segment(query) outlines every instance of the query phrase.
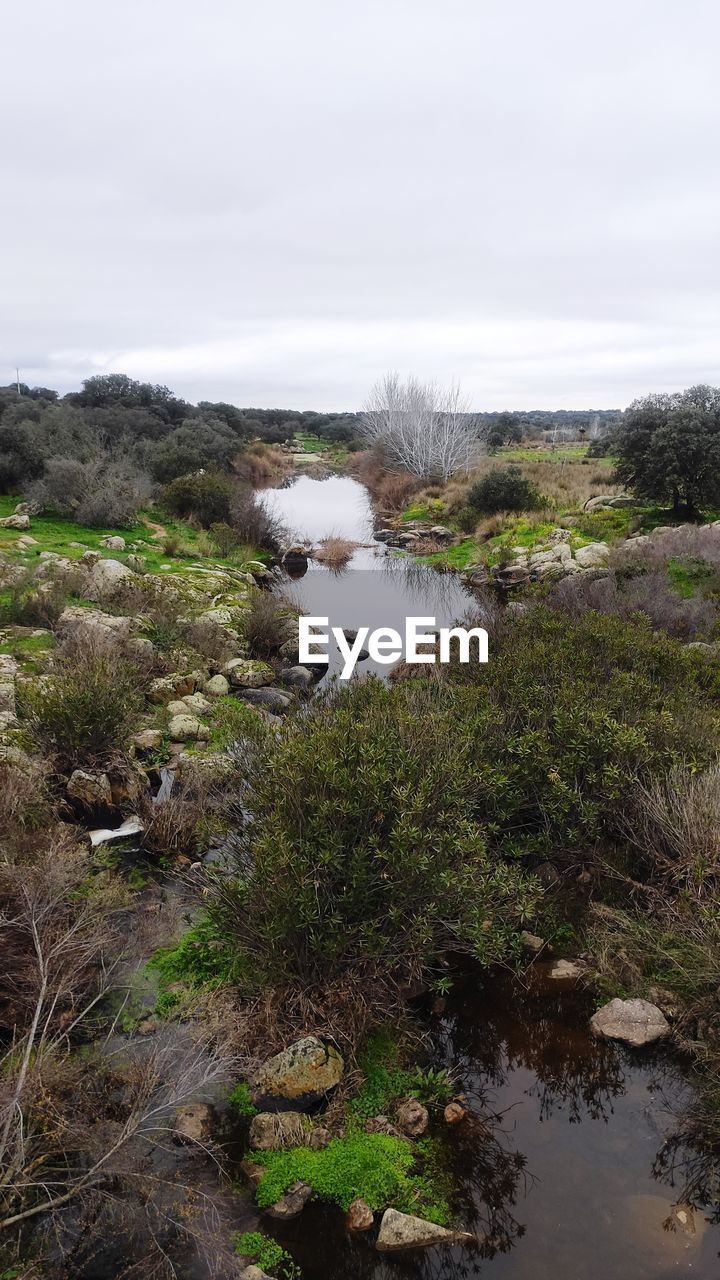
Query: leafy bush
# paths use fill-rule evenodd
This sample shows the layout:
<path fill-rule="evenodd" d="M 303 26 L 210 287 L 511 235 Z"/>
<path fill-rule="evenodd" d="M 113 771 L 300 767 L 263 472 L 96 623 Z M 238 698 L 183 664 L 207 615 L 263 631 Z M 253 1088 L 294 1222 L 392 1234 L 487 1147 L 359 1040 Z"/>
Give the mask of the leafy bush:
<path fill-rule="evenodd" d="M 242 544 L 243 540 L 239 532 L 226 522 L 219 521 L 210 526 L 210 534 L 220 556 L 226 558 L 231 556 Z"/>
<path fill-rule="evenodd" d="M 473 729 L 436 690 L 405 688 L 389 689 L 372 679 L 318 698 L 301 719 L 288 723 L 282 737 L 268 736 L 263 750 L 251 763 L 247 804 L 254 821 L 236 840 L 235 879 L 219 884 L 213 910 L 218 924 L 255 971 L 276 979 L 323 981 L 361 966 L 373 966 L 384 975 L 377 984 L 416 977 L 444 948 L 465 949 L 487 962 L 507 955 L 519 920 L 534 907 L 535 894 L 519 870 L 490 858 L 474 809 L 478 783 L 472 761 Z"/>
<path fill-rule="evenodd" d="M 199 471 L 195 473 L 178 477 L 164 488 L 162 498 L 163 506 L 173 514 L 182 517 L 193 516 L 204 528 L 209 528 L 216 523 L 229 521 L 232 497 L 232 485 L 228 478 L 221 473 Z"/>
<path fill-rule="evenodd" d="M 69 768 L 105 759 L 113 752 L 124 747 L 142 704 L 142 696 L 138 690 L 136 670 L 130 661 L 124 658 L 117 645 L 100 638 L 87 636 L 70 644 L 66 643 L 57 651 L 53 675 L 41 688 L 36 685 L 21 687 L 18 696 L 18 713 L 40 748 L 56 755 L 60 764 Z"/>
<path fill-rule="evenodd" d="M 363 1085 L 349 1105 L 350 1114 L 365 1120 L 379 1114 L 389 1114 L 392 1104 L 403 1098 L 414 1097 L 425 1104 L 449 1102 L 452 1092 L 452 1086 L 448 1071 L 442 1070 L 424 1069 L 420 1067 L 409 1069 L 401 1065 L 398 1041 L 391 1035 L 381 1031 L 375 1033 L 369 1038 L 364 1050 L 360 1055 L 358 1064 L 364 1076 Z"/>
<path fill-rule="evenodd" d="M 502 511 L 527 511 L 535 509 L 541 505 L 542 499 L 538 491 L 517 467 L 494 468 L 471 488 L 467 496 L 467 504 L 479 513 L 492 514 Z"/>
<path fill-rule="evenodd" d="M 240 1081 L 233 1089 L 228 1096 L 229 1104 L 235 1113 L 239 1115 L 251 1117 L 257 1114 L 257 1109 L 252 1102 L 251 1091 L 249 1085 L 245 1082 Z"/>

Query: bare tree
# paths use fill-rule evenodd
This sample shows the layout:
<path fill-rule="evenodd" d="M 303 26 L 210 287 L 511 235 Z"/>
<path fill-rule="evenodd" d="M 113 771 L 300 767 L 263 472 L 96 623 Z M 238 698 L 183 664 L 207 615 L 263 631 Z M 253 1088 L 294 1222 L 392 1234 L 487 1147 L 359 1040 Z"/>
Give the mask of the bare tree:
<path fill-rule="evenodd" d="M 382 447 L 391 462 L 419 476 L 445 479 L 459 471 L 468 471 L 482 451 L 477 422 L 457 383 L 444 390 L 433 383 L 425 383 L 412 376 L 403 382 L 395 371 L 387 374 L 374 385 L 362 412 L 361 429 L 368 443 Z"/>

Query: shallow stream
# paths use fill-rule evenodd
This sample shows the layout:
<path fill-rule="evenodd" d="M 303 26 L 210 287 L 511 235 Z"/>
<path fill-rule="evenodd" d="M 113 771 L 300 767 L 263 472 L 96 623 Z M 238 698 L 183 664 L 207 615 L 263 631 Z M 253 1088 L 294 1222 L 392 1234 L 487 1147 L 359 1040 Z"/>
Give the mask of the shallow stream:
<path fill-rule="evenodd" d="M 711 1204 L 676 1210 L 687 1194 L 687 1180 L 702 1184 L 702 1156 L 690 1149 L 674 1149 L 670 1140 L 676 1116 L 690 1096 L 685 1064 L 668 1049 L 638 1052 L 598 1042 L 588 1033 L 588 1020 L 594 1006 L 589 994 L 549 981 L 546 968 L 538 964 L 522 978 L 466 973 L 440 1010 L 427 1010 L 425 1022 L 436 1065 L 451 1067 L 473 1106 L 497 1116 L 497 1144 L 489 1144 L 471 1127 L 447 1132 L 449 1157 L 461 1191 L 463 1224 L 474 1233 L 494 1235 L 498 1248 L 440 1248 L 424 1254 L 379 1255 L 368 1237 L 351 1238 L 344 1230 L 341 1211 L 310 1204 L 301 1217 L 281 1227 L 264 1218 L 261 1224 L 292 1251 L 308 1280 L 392 1280 L 409 1277 L 437 1280 L 484 1275 L 499 1280 L 654 1280 L 684 1275 L 718 1280 L 720 1235 Z M 373 539 L 373 511 L 365 487 L 344 476 L 318 481 L 302 475 L 282 488 L 264 491 L 263 499 L 299 540 L 314 543 L 331 534 L 362 543 L 345 571 L 333 574 L 311 560 L 307 574 L 292 582 L 291 594 L 306 614 L 328 615 L 336 626 L 403 626 L 406 614 L 435 616 L 439 626 L 460 618 L 472 602 L 457 578 L 395 555 Z"/>

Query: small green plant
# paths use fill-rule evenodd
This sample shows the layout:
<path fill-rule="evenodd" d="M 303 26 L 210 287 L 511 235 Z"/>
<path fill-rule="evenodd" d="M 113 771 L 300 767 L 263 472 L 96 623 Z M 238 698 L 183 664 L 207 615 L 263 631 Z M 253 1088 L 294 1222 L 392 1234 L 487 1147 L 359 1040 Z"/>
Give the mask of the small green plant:
<path fill-rule="evenodd" d="M 445 1104 L 451 1099 L 454 1090 L 451 1074 L 446 1068 L 422 1068 L 417 1066 L 411 1074 L 411 1086 L 408 1093 L 424 1104 Z"/>
<path fill-rule="evenodd" d="M 241 1116 L 251 1117 L 257 1114 L 257 1109 L 253 1104 L 249 1085 L 245 1082 L 241 1081 L 233 1088 L 228 1097 L 228 1102 L 235 1113 Z"/>
<path fill-rule="evenodd" d="M 279 1280 L 293 1280 L 301 1274 L 290 1254 L 276 1241 L 261 1232 L 252 1232 L 236 1233 L 233 1237 L 233 1247 L 236 1255 L 246 1258 L 263 1272 Z"/>
<path fill-rule="evenodd" d="M 235 963 L 233 955 L 228 951 L 208 920 L 203 919 L 186 932 L 174 946 L 157 950 L 147 963 L 147 967 L 160 975 L 161 983 L 167 987 L 179 981 L 191 988 L 213 988 L 232 980 L 235 973 Z"/>

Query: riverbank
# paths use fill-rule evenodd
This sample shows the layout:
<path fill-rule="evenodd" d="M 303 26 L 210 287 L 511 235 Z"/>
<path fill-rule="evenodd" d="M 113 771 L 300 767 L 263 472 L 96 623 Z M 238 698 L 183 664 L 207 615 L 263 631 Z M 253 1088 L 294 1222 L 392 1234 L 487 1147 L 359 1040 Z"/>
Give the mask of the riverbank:
<path fill-rule="evenodd" d="M 698 1178 L 698 1149 L 688 1128 L 673 1147 L 672 1133 L 698 1102 L 685 1065 L 663 1036 L 655 1048 L 628 1049 L 590 1035 L 593 1010 L 608 996 L 641 995 L 661 1006 L 681 1048 L 707 1043 L 692 1002 L 678 1003 L 673 971 L 638 936 L 633 952 L 618 930 L 631 893 L 658 895 L 661 873 L 648 864 L 647 836 L 623 828 L 637 777 L 661 776 L 681 761 L 700 775 L 708 769 L 717 742 L 717 689 L 711 654 L 633 619 L 562 608 L 543 574 L 518 601 L 525 611 L 489 610 L 495 665 L 486 674 L 452 669 L 435 689 L 416 679 L 347 691 L 343 698 L 306 695 L 318 689 L 317 672 L 296 672 L 294 609 L 326 611 L 345 627 L 428 611 L 450 623 L 485 597 L 469 595 L 455 578 L 397 556 L 375 537 L 378 523 L 366 492 L 346 477 L 303 479 L 266 496 L 269 503 L 292 504 L 292 540 L 314 544 L 331 535 L 359 544 L 339 572 L 297 555 L 273 596 L 261 565 L 170 558 L 142 575 L 124 562 L 144 549 L 76 548 L 58 558 L 12 547 L 11 571 L 34 558 L 39 571 L 21 600 L 72 571 L 72 600 L 66 598 L 53 630 L 55 650 L 25 655 L 6 684 L 14 684 L 15 707 L 8 719 L 5 796 L 32 772 L 33 810 L 26 789 L 5 814 L 18 868 L 21 850 L 56 823 L 66 844 L 82 851 L 75 878 L 59 892 L 70 928 L 78 895 L 92 906 L 95 956 L 122 951 L 119 933 L 131 931 L 142 983 L 121 998 L 114 1058 L 126 1059 L 115 1087 L 122 1091 L 121 1117 L 156 1093 L 158 1064 L 174 1064 L 157 1125 L 145 1133 L 143 1176 L 169 1186 L 179 1177 L 200 1187 L 209 1215 L 178 1229 L 184 1201 L 172 1201 L 159 1240 L 180 1275 L 237 1274 L 232 1232 L 261 1232 L 278 1240 L 310 1280 L 330 1274 L 399 1275 L 408 1264 L 375 1248 L 385 1208 L 471 1234 L 428 1255 L 438 1276 L 458 1266 L 536 1275 L 539 1249 L 553 1267 L 591 1269 L 617 1243 L 617 1274 L 654 1276 L 670 1262 L 710 1275 L 715 1230 L 704 1224 L 712 1159 Z M 321 1099 L 286 1098 L 306 1141 L 274 1153 L 248 1146 L 258 1073 L 273 1055 L 310 1034 L 340 1052 L 341 1078 L 328 1084 Z M 128 762 L 118 769 L 116 743 L 82 745 L 79 692 L 90 688 L 93 713 L 129 663 L 141 683 L 117 724 Z M 128 843 L 90 847 L 86 830 L 102 820 L 109 829 L 135 814 L 146 828 Z M 94 662 L 112 644 L 111 679 L 90 684 L 81 645 L 65 633 L 95 631 Z M 93 1232 L 74 1220 L 74 1274 L 112 1277 L 84 1254 Z M 72 732 L 58 737 L 57 679 L 75 678 Z M 668 1151 L 687 1163 L 687 1185 L 680 1195 L 665 1193 Z M 258 1207 L 239 1175 L 246 1158 L 266 1163 Z M 408 1135 L 400 1126 L 407 1101 L 427 1108 L 428 1134 Z M 368 1060 L 367 1041 L 390 1021 L 406 1030 Z M 111 1168 L 129 1208 L 141 1173 Z M 363 1198 L 366 1231 L 345 1229 L 351 1204 Z M 299 1181 L 296 1200 L 275 1216 L 267 1212 Z M 79 1044 L 57 1064 L 67 1073 L 77 1068 Z M 661 564 L 661 538 L 638 549 Z M 175 735 L 192 718 L 202 727 L 183 742 Z M 198 1045 L 193 1076 L 180 1042 Z M 152 1152 L 168 1148 L 160 1175 L 152 1173 Z M 211 1174 L 215 1159 L 230 1180 L 230 1190 Z M 38 749 L 54 705 L 53 737 Z M 103 598 L 95 580 L 119 577 Z M 704 618 L 691 603 L 682 606 L 699 628 Z M 510 986 L 493 963 L 517 970 Z M 96 1109 L 104 1125 L 117 1123 L 117 1114 Z M 105 1205 L 109 1183 L 92 1187 Z M 43 638 L 11 635 L 14 646 Z"/>

